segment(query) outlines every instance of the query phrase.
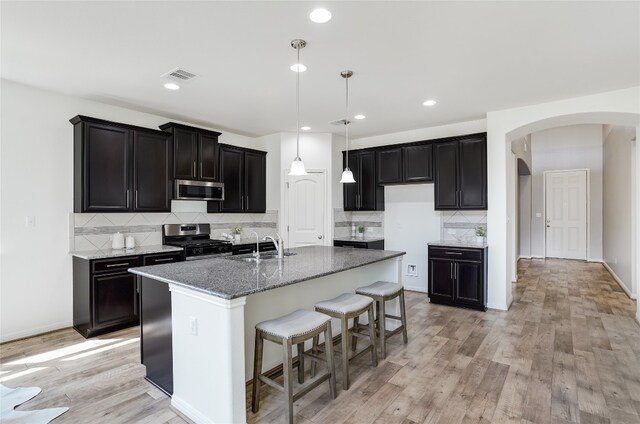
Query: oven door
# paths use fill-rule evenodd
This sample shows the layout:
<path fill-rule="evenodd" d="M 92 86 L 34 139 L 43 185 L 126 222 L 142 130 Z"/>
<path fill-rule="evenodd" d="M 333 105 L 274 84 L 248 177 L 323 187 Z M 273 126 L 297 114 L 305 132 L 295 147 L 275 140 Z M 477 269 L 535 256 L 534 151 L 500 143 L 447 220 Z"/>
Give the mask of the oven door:
<path fill-rule="evenodd" d="M 174 200 L 215 200 L 217 201 L 224 200 L 224 184 L 220 183 L 188 180 L 179 180 L 175 180 L 175 193 Z"/>

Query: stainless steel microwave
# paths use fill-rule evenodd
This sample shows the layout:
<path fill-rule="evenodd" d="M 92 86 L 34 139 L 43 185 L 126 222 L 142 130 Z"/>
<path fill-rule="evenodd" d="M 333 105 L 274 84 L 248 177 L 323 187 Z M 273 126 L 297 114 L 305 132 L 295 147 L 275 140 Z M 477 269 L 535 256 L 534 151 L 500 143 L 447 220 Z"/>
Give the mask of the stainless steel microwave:
<path fill-rule="evenodd" d="M 224 183 L 176 179 L 175 182 L 175 193 L 174 200 L 215 200 L 217 201 L 224 200 Z"/>

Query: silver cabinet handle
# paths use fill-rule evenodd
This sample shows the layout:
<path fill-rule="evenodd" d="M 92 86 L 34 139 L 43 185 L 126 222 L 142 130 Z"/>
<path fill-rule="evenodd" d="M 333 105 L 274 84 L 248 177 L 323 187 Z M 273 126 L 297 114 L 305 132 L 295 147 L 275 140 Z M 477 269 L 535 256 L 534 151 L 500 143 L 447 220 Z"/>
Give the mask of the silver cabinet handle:
<path fill-rule="evenodd" d="M 130 206 L 130 190 L 127 189 L 126 194 L 126 208 L 128 209 Z"/>
<path fill-rule="evenodd" d="M 130 264 L 127 262 L 124 263 L 111 264 L 107 264 L 106 267 L 108 268 L 120 266 L 125 266 Z"/>
<path fill-rule="evenodd" d="M 457 256 L 464 254 L 461 252 L 456 252 L 446 251 L 445 254 L 450 255 L 459 255 Z"/>
<path fill-rule="evenodd" d="M 135 208 L 138 208 L 138 191 L 136 188 L 135 193 Z"/>
<path fill-rule="evenodd" d="M 170 258 L 163 258 L 155 259 L 154 262 L 162 262 L 171 261 L 175 258 L 172 257 Z"/>
<path fill-rule="evenodd" d="M 246 199 L 246 208 L 244 209 L 249 210 L 249 197 L 247 194 Z"/>
<path fill-rule="evenodd" d="M 197 177 L 196 168 L 196 161 L 194 161 L 193 164 L 193 176 L 196 177 Z"/>
<path fill-rule="evenodd" d="M 451 263 L 450 266 L 450 278 L 453 280 L 454 279 L 453 274 L 453 263 Z"/>

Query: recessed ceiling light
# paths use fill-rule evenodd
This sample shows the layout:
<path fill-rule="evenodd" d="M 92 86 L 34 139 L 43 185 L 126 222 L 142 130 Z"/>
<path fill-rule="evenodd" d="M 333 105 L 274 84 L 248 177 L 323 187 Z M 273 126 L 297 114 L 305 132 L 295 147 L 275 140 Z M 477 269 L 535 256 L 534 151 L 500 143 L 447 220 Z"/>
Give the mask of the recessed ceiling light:
<path fill-rule="evenodd" d="M 295 65 L 291 65 L 290 69 L 295 72 L 304 72 L 308 69 L 307 68 L 305 65 L 301 64 L 293 64 Z"/>
<path fill-rule="evenodd" d="M 367 118 L 365 117 L 367 116 L 360 114 L 356 115 L 355 114 L 354 119 L 355 119 L 359 120 Z"/>
<path fill-rule="evenodd" d="M 304 131 L 308 131 L 311 130 L 311 127 L 307 126 L 302 126 L 300 129 Z"/>
<path fill-rule="evenodd" d="M 180 88 L 180 86 L 179 85 L 174 83 L 168 82 L 169 83 L 165 83 L 164 86 L 166 89 L 173 90 L 179 90 Z"/>
<path fill-rule="evenodd" d="M 433 100 L 429 99 L 431 100 L 426 100 L 423 104 L 423 105 L 428 106 L 433 106 L 437 104 L 438 103 L 434 100 Z"/>
<path fill-rule="evenodd" d="M 313 10 L 309 15 L 310 20 L 316 23 L 325 23 L 331 20 L 332 16 L 331 12 L 327 10 L 322 8 L 318 8 L 318 9 Z"/>

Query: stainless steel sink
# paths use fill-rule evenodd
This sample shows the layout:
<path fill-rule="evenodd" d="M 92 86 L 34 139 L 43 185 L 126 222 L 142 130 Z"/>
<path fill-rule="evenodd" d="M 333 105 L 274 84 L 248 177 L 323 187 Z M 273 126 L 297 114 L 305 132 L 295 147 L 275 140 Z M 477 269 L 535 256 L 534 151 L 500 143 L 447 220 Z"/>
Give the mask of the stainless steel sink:
<path fill-rule="evenodd" d="M 240 257 L 236 257 L 230 256 L 232 257 L 226 257 L 226 259 L 231 260 L 250 263 L 254 263 L 257 262 L 257 258 L 253 257 L 248 257 L 244 256 Z M 277 254 L 267 253 L 269 254 L 260 254 L 260 261 L 267 260 L 271 260 L 278 259 Z M 297 253 L 293 252 L 284 252 L 284 257 L 295 256 Z"/>
<path fill-rule="evenodd" d="M 265 260 L 274 259 L 278 259 L 277 254 L 273 254 L 269 253 L 270 254 L 261 254 L 261 259 Z M 293 256 L 297 254 L 298 253 L 292 252 L 284 252 L 283 255 L 285 257 Z"/>

